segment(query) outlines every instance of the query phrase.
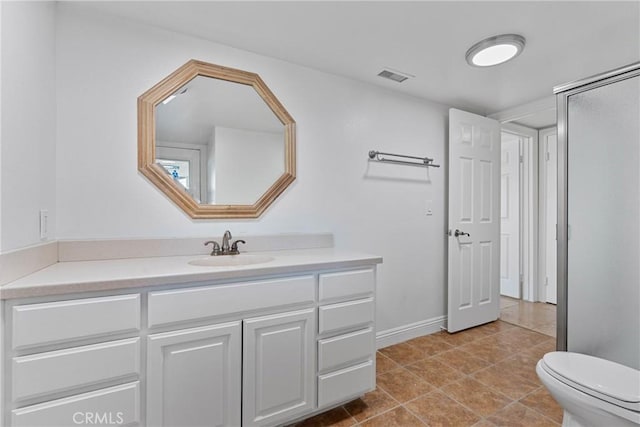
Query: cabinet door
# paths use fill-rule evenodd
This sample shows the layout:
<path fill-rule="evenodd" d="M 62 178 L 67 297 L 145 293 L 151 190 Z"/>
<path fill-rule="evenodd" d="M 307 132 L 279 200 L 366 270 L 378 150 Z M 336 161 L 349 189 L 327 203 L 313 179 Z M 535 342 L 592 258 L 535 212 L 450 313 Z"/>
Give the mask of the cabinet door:
<path fill-rule="evenodd" d="M 311 411 L 315 406 L 315 363 L 314 346 L 315 314 L 314 309 L 298 311 L 244 320 L 243 330 L 243 427 L 273 425 L 279 424 L 294 417 Z"/>
<path fill-rule="evenodd" d="M 223 324 L 150 335 L 148 339 L 147 418 L 149 427 L 163 426 L 188 427 L 240 426 L 241 374 L 241 330 L 240 321 Z"/>

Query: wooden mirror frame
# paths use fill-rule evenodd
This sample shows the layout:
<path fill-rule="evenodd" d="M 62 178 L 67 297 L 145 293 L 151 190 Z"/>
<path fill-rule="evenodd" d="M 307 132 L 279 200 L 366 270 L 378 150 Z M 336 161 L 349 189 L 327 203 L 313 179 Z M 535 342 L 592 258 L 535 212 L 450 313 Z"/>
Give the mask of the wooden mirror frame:
<path fill-rule="evenodd" d="M 258 218 L 296 178 L 296 157 L 295 122 L 280 102 L 257 74 L 195 60 L 191 60 L 147 91 L 138 98 L 138 170 L 193 219 L 242 218 Z M 180 185 L 175 182 L 155 160 L 155 132 L 156 106 L 174 92 L 197 76 L 205 76 L 251 86 L 264 101 L 283 124 L 285 129 L 285 149 L 284 172 L 253 205 L 218 205 L 200 204 Z"/>

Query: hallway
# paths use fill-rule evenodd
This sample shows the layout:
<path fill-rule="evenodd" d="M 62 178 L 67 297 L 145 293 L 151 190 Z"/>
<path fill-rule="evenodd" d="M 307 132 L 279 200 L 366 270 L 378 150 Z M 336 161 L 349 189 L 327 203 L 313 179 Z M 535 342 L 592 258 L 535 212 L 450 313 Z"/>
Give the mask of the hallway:
<path fill-rule="evenodd" d="M 556 338 L 556 306 L 552 304 L 537 302 L 535 303 L 501 296 L 500 307 L 500 320 L 528 329 Z"/>

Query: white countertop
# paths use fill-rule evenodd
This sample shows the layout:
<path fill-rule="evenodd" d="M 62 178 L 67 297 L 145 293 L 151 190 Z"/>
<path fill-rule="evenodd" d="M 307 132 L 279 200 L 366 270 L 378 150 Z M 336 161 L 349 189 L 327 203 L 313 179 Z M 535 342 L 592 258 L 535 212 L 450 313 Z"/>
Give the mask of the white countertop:
<path fill-rule="evenodd" d="M 84 292 L 100 291 L 173 284 L 187 284 L 228 279 L 240 279 L 315 270 L 326 270 L 378 264 L 382 262 L 382 257 L 366 254 L 329 249 L 320 249 L 264 252 L 252 252 L 252 254 L 271 256 L 273 260 L 265 263 L 241 266 L 210 267 L 189 265 L 188 261 L 203 258 L 203 255 L 123 259 L 90 261 L 60 262 L 0 287 L 0 299 L 26 298 Z"/>

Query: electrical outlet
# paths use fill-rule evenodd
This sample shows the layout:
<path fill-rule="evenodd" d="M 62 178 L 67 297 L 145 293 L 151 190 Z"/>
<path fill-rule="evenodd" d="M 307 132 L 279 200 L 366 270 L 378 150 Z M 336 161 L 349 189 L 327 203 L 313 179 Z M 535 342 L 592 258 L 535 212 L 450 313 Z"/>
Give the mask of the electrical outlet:
<path fill-rule="evenodd" d="M 44 210 L 40 210 L 40 239 L 45 241 L 48 237 L 48 210 L 42 209 Z"/>
<path fill-rule="evenodd" d="M 428 216 L 432 216 L 433 214 L 433 204 L 432 200 L 427 200 L 426 209 L 426 215 Z"/>

